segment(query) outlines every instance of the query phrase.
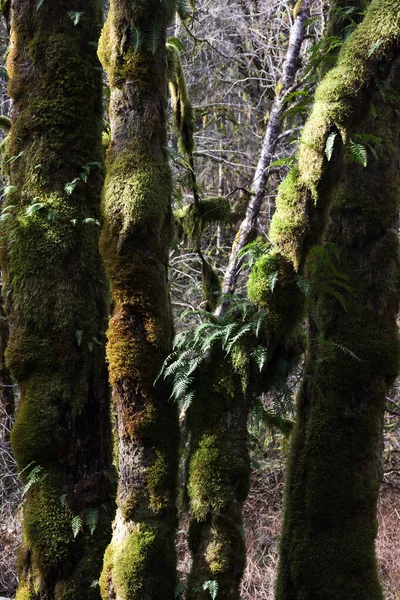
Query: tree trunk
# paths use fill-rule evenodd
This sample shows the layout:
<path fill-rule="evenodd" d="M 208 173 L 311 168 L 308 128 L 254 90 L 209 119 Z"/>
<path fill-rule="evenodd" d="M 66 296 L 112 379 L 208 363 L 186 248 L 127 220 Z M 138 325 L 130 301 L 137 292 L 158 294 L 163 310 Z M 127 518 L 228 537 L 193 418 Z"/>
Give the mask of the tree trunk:
<path fill-rule="evenodd" d="M 400 191 L 399 160 L 400 125 L 396 102 L 400 88 L 399 49 L 400 45 L 399 2 L 373 1 L 364 21 L 349 40 L 339 56 L 338 66 L 327 75 L 317 96 L 322 107 L 310 118 L 309 130 L 318 131 L 318 115 L 329 114 L 329 104 L 346 107 L 347 82 L 345 74 L 351 64 L 353 73 L 361 73 L 361 66 L 375 57 L 365 79 L 353 118 L 339 120 L 342 138 L 353 143 L 371 139 L 378 140 L 377 158 L 369 151 L 366 169 L 356 159 L 350 144 L 343 146 L 338 133 L 331 158 L 333 171 L 330 185 L 323 187 L 327 203 L 331 205 L 330 222 L 324 241 L 336 248 L 338 262 L 335 268 L 348 277 L 351 293 L 346 294 L 345 309 L 335 296 L 321 289 L 317 294 L 309 323 L 309 337 L 305 376 L 299 393 L 296 424 L 292 436 L 285 496 L 284 519 L 276 600 L 365 600 L 381 600 L 382 593 L 377 574 L 374 544 L 376 533 L 376 508 L 381 472 L 382 426 L 386 395 L 399 370 L 400 350 L 396 321 L 400 281 L 399 245 L 397 232 Z M 315 278 L 324 281 L 324 264 L 317 266 Z M 387 40 L 392 49 L 381 54 L 376 48 Z M 332 83 L 341 79 L 344 85 L 335 88 Z"/>
<path fill-rule="evenodd" d="M 10 181 L 1 223 L 5 241 L 2 245 L 3 291 L 11 327 L 5 361 L 21 390 L 21 400 L 16 423 L 11 434 L 13 450 L 23 479 L 29 486 L 24 508 L 23 541 L 20 552 L 18 600 L 59 600 L 98 599 L 100 590 L 93 583 L 99 576 L 103 552 L 111 533 L 112 503 L 111 441 L 109 417 L 109 397 L 104 353 L 107 310 L 107 287 L 98 249 L 100 196 L 103 177 L 101 137 L 102 122 L 101 75 L 95 49 L 102 17 L 99 0 L 58 1 L 14 0 L 12 10 L 12 39 L 8 62 L 10 89 L 13 105 L 9 155 Z"/>
<path fill-rule="evenodd" d="M 188 427 L 190 432 L 191 446 L 188 464 L 188 495 L 190 502 L 189 544 L 193 562 L 188 581 L 187 600 L 207 600 L 212 590 L 217 590 L 217 598 L 221 600 L 240 600 L 240 584 L 246 560 L 246 554 L 242 520 L 242 507 L 249 491 L 250 479 L 250 463 L 248 445 L 247 420 L 249 407 L 248 395 L 244 392 L 242 377 L 232 368 L 223 352 L 214 352 L 210 359 L 197 375 L 195 398 L 188 411 Z"/>
<path fill-rule="evenodd" d="M 101 582 L 102 599 L 137 600 L 174 600 L 176 576 L 175 530 L 177 517 L 175 504 L 179 430 L 176 405 L 169 399 L 170 391 L 162 382 L 154 386 L 154 382 L 165 358 L 171 350 L 173 327 L 168 288 L 168 258 L 172 229 L 171 192 L 171 174 L 165 150 L 167 143 L 167 63 L 165 41 L 167 26 L 174 16 L 174 3 L 155 0 L 133 3 L 129 0 L 112 0 L 109 15 L 101 37 L 99 55 L 110 79 L 111 95 L 110 112 L 111 140 L 107 158 L 108 171 L 104 196 L 104 224 L 101 246 L 112 288 L 113 311 L 108 333 L 108 357 L 113 394 L 118 420 L 119 480 L 116 516 L 112 541 L 106 552 Z"/>
<path fill-rule="evenodd" d="M 306 21 L 309 15 L 309 0 L 304 0 L 298 13 L 295 17 L 290 33 L 287 52 L 283 69 L 281 90 L 277 94 L 273 103 L 265 135 L 263 141 L 260 157 L 256 169 L 252 186 L 252 197 L 247 208 L 245 216 L 235 237 L 223 283 L 222 290 L 223 294 L 230 294 L 234 292 L 240 264 L 240 253 L 246 245 L 250 243 L 253 239 L 269 176 L 269 168 L 275 152 L 281 129 L 281 118 L 285 108 L 285 101 L 288 94 L 295 81 L 296 74 L 300 63 L 300 52 L 306 32 Z M 216 312 L 219 317 L 226 309 L 223 302 Z"/>

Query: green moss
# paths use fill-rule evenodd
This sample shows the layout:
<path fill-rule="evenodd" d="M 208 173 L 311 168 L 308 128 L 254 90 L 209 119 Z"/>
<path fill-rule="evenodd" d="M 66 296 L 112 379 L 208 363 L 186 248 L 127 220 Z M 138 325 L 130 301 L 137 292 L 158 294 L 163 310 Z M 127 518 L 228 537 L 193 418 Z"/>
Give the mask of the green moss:
<path fill-rule="evenodd" d="M 152 465 L 147 470 L 147 486 L 149 494 L 149 504 L 155 515 L 160 514 L 168 505 L 168 487 L 167 483 L 170 474 L 166 455 L 161 454 L 160 450 L 156 450 L 156 458 Z"/>
<path fill-rule="evenodd" d="M 273 244 L 275 252 L 280 252 L 287 260 L 292 262 L 293 266 L 297 270 L 302 260 L 303 241 L 308 231 L 309 226 L 307 215 L 302 206 L 298 204 L 298 196 L 300 192 L 298 182 L 299 174 L 296 166 L 289 173 L 280 186 L 276 200 L 276 211 L 272 220 L 270 228 L 270 239 Z"/>
<path fill-rule="evenodd" d="M 352 162 L 347 154 L 339 152 L 332 178 L 324 188 L 327 202 L 331 202 L 330 219 L 325 236 L 326 242 L 335 248 L 341 271 L 349 276 L 350 293 L 346 295 L 345 309 L 327 286 L 320 289 L 310 309 L 317 318 L 310 321 L 305 375 L 298 397 L 296 422 L 292 434 L 285 495 L 285 513 L 276 596 L 277 600 L 290 598 L 346 600 L 350 598 L 381 600 L 382 596 L 375 555 L 376 511 L 380 480 L 381 429 L 386 395 L 400 369 L 400 349 L 397 322 L 400 275 L 399 241 L 395 227 L 399 206 L 400 177 L 396 166 L 400 125 L 396 102 L 383 99 L 379 90 L 361 88 L 365 83 L 360 82 L 357 118 L 346 122 L 346 138 L 369 133 L 381 139 L 384 147 L 377 158 L 370 157 L 366 169 Z M 352 52 L 354 60 L 350 75 L 335 87 L 331 86 L 338 74 L 329 77 L 323 87 L 333 105 L 339 102 L 340 85 L 348 93 L 360 71 L 361 52 L 367 55 L 374 36 L 382 35 L 383 45 L 391 38 L 393 47 L 400 46 L 400 25 L 397 5 L 377 1 L 372 3 L 363 24 L 349 41 L 343 53 L 350 71 Z M 400 85 L 397 62 L 390 67 L 392 56 L 387 52 L 388 67 L 380 67 L 381 85 L 388 87 L 397 95 Z M 322 264 L 315 274 L 317 281 L 323 280 Z M 372 102 L 376 108 L 376 116 L 372 116 L 369 107 Z"/>
<path fill-rule="evenodd" d="M 152 527 L 143 523 L 137 523 L 133 531 L 125 532 L 123 538 L 117 541 L 113 541 L 106 551 L 104 561 L 103 569 L 100 581 L 101 596 L 105 600 L 109 597 L 110 589 L 113 589 L 116 596 L 122 600 L 150 600 L 150 598 L 161 599 L 173 593 L 174 588 L 169 585 L 169 575 L 165 568 L 172 568 L 175 553 L 165 544 L 164 531 L 158 527 Z M 160 560 L 164 553 L 168 554 Z"/>
<path fill-rule="evenodd" d="M 115 549 L 113 580 L 116 592 L 119 595 L 123 598 L 138 598 L 144 583 L 144 578 L 148 576 L 149 560 L 157 551 L 157 532 L 151 528 L 142 525 L 138 527 L 138 531 L 127 536 L 121 544 Z"/>
<path fill-rule="evenodd" d="M 110 507 L 111 486 L 90 486 L 100 468 L 104 472 L 110 469 L 108 399 L 105 368 L 105 331 L 107 315 L 107 284 L 98 249 L 101 187 L 103 182 L 101 135 L 103 126 L 101 93 L 102 83 L 95 48 L 89 43 L 96 40 L 101 14 L 100 2 L 88 0 L 78 26 L 74 26 L 64 7 L 46 1 L 30 22 L 21 16 L 26 7 L 15 7 L 12 22 L 12 41 L 7 63 L 14 109 L 11 130 L 2 145 L 3 166 L 12 187 L 4 202 L 4 211 L 12 216 L 2 221 L 3 246 L 1 260 L 5 302 L 12 329 L 5 359 L 21 389 L 21 400 L 12 440 L 15 456 L 25 482 L 32 467 L 41 467 L 44 476 L 29 489 L 24 508 L 24 548 L 19 565 L 21 595 L 27 586 L 34 596 L 80 600 L 79 587 L 89 589 L 90 582 L 98 577 L 99 561 L 110 533 L 111 510 L 102 514 L 102 535 L 95 533 L 96 542 L 91 548 L 84 533 L 73 539 L 70 516 L 61 503 L 61 496 L 68 494 L 68 505 L 80 507 L 74 514 L 85 514 L 85 502 L 92 507 L 101 496 L 103 505 Z M 69 194 L 64 187 L 74 181 L 74 188 Z M 97 454 L 93 456 L 94 438 Z M 88 593 L 94 600 L 96 592 Z"/>
<path fill-rule="evenodd" d="M 188 492 L 191 499 L 191 507 L 194 517 L 199 520 L 204 520 L 209 512 L 221 512 L 228 501 L 229 495 L 229 490 L 225 484 L 226 480 L 224 476 L 225 467 L 224 466 L 224 455 L 218 443 L 218 436 L 209 434 L 203 436 L 198 447 L 191 460 L 189 470 Z"/>
<path fill-rule="evenodd" d="M 33 554 L 33 571 L 37 569 L 41 572 L 64 565 L 69 558 L 70 550 L 73 540 L 71 521 L 60 499 L 65 489 L 57 476 L 44 473 L 41 477 L 39 482 L 31 486 L 28 501 L 25 505 L 24 510 L 23 530 L 26 539 L 30 540 L 30 547 Z"/>
<path fill-rule="evenodd" d="M 303 131 L 299 155 L 300 183 L 310 189 L 314 200 L 318 199 L 318 185 L 322 174 L 326 141 L 329 134 L 336 127 L 345 142 L 347 140 L 346 125 L 359 108 L 358 100 L 367 87 L 376 70 L 377 61 L 384 59 L 396 44 L 399 38 L 398 9 L 390 0 L 374 0 L 368 10 L 365 18 L 345 44 L 339 55 L 337 64 L 327 75 L 317 89 L 312 112 Z"/>
<path fill-rule="evenodd" d="M 224 197 L 210 197 L 196 203 L 192 203 L 174 211 L 175 220 L 178 226 L 178 230 L 180 230 L 190 239 L 196 242 L 200 239 L 207 226 L 212 223 L 225 222 L 229 219 L 230 213 L 230 204 L 228 198 Z"/>
<path fill-rule="evenodd" d="M 168 292 L 167 270 L 169 246 L 173 228 L 171 204 L 172 179 L 166 151 L 167 141 L 166 123 L 168 86 L 165 40 L 172 4 L 151 0 L 147 2 L 113 1 L 101 36 L 99 55 L 110 80 L 110 119 L 111 139 L 107 151 L 108 170 L 103 195 L 104 224 L 100 247 L 111 285 L 113 311 L 108 332 L 107 355 L 119 428 L 119 470 L 118 509 L 111 546 L 107 551 L 101 579 L 102 594 L 105 599 L 114 594 L 122 600 L 161 600 L 172 596 L 176 581 L 174 544 L 176 520 L 175 491 L 177 466 L 178 424 L 176 406 L 169 402 L 170 390 L 161 382 L 155 387 L 154 382 L 165 358 L 170 351 L 172 339 L 172 320 Z M 150 35 L 154 22 L 157 15 L 157 40 Z"/>
<path fill-rule="evenodd" d="M 242 503 L 248 495 L 250 467 L 248 451 L 247 428 L 248 407 L 244 377 L 240 368 L 233 368 L 222 352 L 215 351 L 208 362 L 195 374 L 198 379 L 195 388 L 197 392 L 188 410 L 188 425 L 192 441 L 188 467 L 188 481 L 187 488 L 190 504 L 189 546 L 191 551 L 193 563 L 187 586 L 188 599 L 197 598 L 206 599 L 209 592 L 202 589 L 204 581 L 219 580 L 218 594 L 223 600 L 230 598 L 238 599 L 240 595 L 240 582 L 244 568 L 245 554 L 241 515 Z"/>
<path fill-rule="evenodd" d="M 11 128 L 11 121 L 8 117 L 4 116 L 0 116 L 0 129 L 4 134 L 8 134 Z M 1 4 L 0 6 L 0 12 L 1 10 Z"/>
<path fill-rule="evenodd" d="M 18 587 L 16 594 L 15 600 L 34 600 L 36 596 L 32 591 L 27 584 L 23 584 Z"/>
<path fill-rule="evenodd" d="M 155 237 L 159 234 L 169 208 L 171 189 L 171 175 L 169 167 L 165 160 L 161 162 L 155 161 L 142 157 L 135 152 L 128 151 L 120 153 L 110 166 L 105 185 L 104 213 L 111 229 L 117 229 L 120 247 L 130 233 L 132 233 L 140 227 L 142 236 L 144 230 L 153 230 Z"/>
<path fill-rule="evenodd" d="M 185 76 L 178 49 L 173 44 L 167 44 L 168 68 L 168 75 L 176 128 L 179 133 L 179 145 L 181 152 L 186 152 L 190 157 L 193 153 L 194 147 L 194 117 L 193 108 L 188 93 Z"/>
<path fill-rule="evenodd" d="M 304 311 L 305 297 L 299 286 L 297 275 L 293 272 L 292 265 L 279 254 L 270 253 L 261 257 L 255 264 L 250 274 L 248 282 L 248 297 L 253 303 L 262 308 L 267 308 L 268 312 L 265 326 L 268 330 L 270 351 L 276 343 L 280 342 L 293 333 Z"/>

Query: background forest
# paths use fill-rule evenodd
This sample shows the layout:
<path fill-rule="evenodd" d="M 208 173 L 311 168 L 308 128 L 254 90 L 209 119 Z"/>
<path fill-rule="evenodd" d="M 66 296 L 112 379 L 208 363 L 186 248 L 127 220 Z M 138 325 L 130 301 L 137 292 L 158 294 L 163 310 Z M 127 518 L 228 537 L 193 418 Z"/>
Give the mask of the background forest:
<path fill-rule="evenodd" d="M 0 324 L 0 596 L 22 600 L 84 599 L 153 600 L 174 598 L 267 600 L 400 598 L 400 414 L 397 317 L 399 284 L 397 239 L 399 190 L 400 10 L 399 0 L 297 0 L 223 0 L 110 2 L 101 17 L 97 0 L 63 2 L 55 8 L 46 0 L 2 2 L 1 111 L 3 290 Z M 107 374 L 104 365 L 105 328 L 109 313 L 107 360 L 113 398 L 110 433 Z M 382 593 L 374 570 L 375 503 L 379 487 L 377 561 Z M 340 555 L 358 564 L 349 571 Z M 104 265 L 112 290 L 108 303 Z M 60 13 L 69 15 L 64 33 Z M 175 569 L 175 532 L 179 573 Z"/>

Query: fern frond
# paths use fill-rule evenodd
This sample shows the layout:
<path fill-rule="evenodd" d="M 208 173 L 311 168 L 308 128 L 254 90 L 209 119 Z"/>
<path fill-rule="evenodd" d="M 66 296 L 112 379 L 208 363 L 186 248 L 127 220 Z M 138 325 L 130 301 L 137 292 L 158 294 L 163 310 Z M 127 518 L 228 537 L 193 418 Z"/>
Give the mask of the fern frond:
<path fill-rule="evenodd" d="M 350 139 L 349 144 L 349 150 L 348 154 L 351 161 L 361 165 L 361 166 L 365 168 L 367 166 L 368 160 L 366 147 L 362 144 L 356 143 Z"/>

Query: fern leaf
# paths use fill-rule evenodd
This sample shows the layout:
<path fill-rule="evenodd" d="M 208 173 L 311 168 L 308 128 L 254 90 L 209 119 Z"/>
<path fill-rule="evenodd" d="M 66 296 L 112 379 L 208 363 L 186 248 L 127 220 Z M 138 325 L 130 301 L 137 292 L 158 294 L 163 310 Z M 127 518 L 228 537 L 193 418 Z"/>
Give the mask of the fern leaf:
<path fill-rule="evenodd" d="M 22 496 L 25 496 L 31 487 L 40 480 L 43 476 L 42 472 L 43 468 L 39 465 L 36 466 L 32 468 L 32 469 L 27 476 L 27 482 L 23 489 Z"/>
<path fill-rule="evenodd" d="M 69 10 L 68 15 L 72 21 L 75 26 L 78 24 L 84 12 L 70 11 Z"/>
<path fill-rule="evenodd" d="M 131 30 L 131 43 L 135 54 L 137 53 L 141 45 L 142 41 L 142 34 L 140 30 L 136 27 L 132 27 Z"/>
<path fill-rule="evenodd" d="M 214 580 L 209 580 L 204 582 L 203 586 L 203 590 L 208 590 L 212 599 L 213 600 L 217 599 L 218 587 L 218 581 Z"/>
<path fill-rule="evenodd" d="M 359 164 L 365 168 L 367 165 L 368 160 L 367 155 L 367 150 L 363 144 L 356 143 L 350 139 L 349 144 L 349 156 L 352 161 Z"/>
<path fill-rule="evenodd" d="M 155 18 L 148 26 L 146 30 L 143 35 L 143 37 L 147 50 L 151 52 L 154 55 L 156 52 L 161 40 L 162 27 L 162 23 Z"/>
<path fill-rule="evenodd" d="M 75 538 L 76 538 L 79 533 L 82 529 L 83 523 L 82 518 L 78 515 L 77 515 L 72 519 L 71 524 L 74 539 Z"/>
<path fill-rule="evenodd" d="M 259 369 L 260 373 L 261 372 L 268 359 L 268 350 L 266 347 L 262 346 L 257 346 L 253 351 L 251 355 Z"/>
<path fill-rule="evenodd" d="M 332 132 L 328 137 L 326 143 L 325 150 L 325 154 L 327 158 L 328 161 L 330 161 L 332 157 L 334 148 L 334 145 L 337 134 L 336 132 Z"/>
<path fill-rule="evenodd" d="M 91 534 L 92 536 L 97 526 L 99 518 L 99 512 L 98 508 L 88 508 L 86 514 L 85 522 L 88 527 Z"/>

